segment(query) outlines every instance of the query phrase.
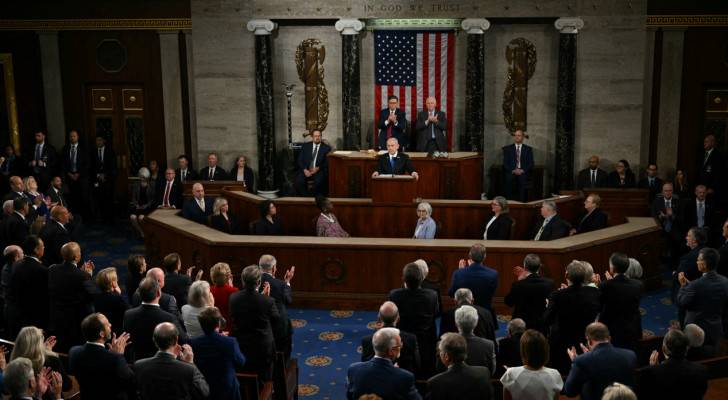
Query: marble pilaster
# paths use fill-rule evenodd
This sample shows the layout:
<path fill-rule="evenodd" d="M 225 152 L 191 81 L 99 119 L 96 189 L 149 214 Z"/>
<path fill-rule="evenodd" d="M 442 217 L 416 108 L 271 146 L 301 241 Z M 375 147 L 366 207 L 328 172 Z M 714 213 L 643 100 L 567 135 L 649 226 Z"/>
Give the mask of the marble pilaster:
<path fill-rule="evenodd" d="M 356 19 L 341 19 L 335 24 L 335 28 L 342 33 L 342 105 L 343 127 L 343 150 L 358 150 L 361 146 L 361 104 L 360 81 L 361 46 L 359 31 L 364 28 L 364 23 Z"/>
<path fill-rule="evenodd" d="M 484 33 L 490 26 L 488 19 L 464 19 L 461 25 L 468 35 L 467 39 L 466 84 L 465 113 L 466 117 L 464 133 L 460 135 L 459 145 L 460 150 L 481 152 L 483 148 L 485 91 L 484 90 L 484 67 L 485 63 L 484 42 Z"/>
<path fill-rule="evenodd" d="M 58 31 L 43 31 L 38 33 L 41 57 L 45 111 L 46 115 L 46 126 L 49 143 L 59 149 L 65 144 L 65 123 L 63 93 L 59 54 Z"/>
<path fill-rule="evenodd" d="M 184 140 L 184 130 L 181 85 L 181 74 L 179 50 L 179 31 L 159 31 L 162 78 L 162 92 L 164 113 L 165 143 L 167 159 L 167 165 L 176 165 L 176 156 L 185 153 Z"/>

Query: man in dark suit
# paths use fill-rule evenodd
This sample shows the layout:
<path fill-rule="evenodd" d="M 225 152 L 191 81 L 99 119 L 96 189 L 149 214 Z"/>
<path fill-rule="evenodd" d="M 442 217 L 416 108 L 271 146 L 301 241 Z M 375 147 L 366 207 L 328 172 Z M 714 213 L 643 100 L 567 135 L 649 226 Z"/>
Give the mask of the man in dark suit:
<path fill-rule="evenodd" d="M 487 367 L 489 371 L 495 371 L 496 363 L 496 356 L 495 341 L 478 337 L 473 334 L 474 329 L 478 322 L 478 314 L 473 306 L 464 305 L 456 310 L 455 315 L 456 325 L 459 333 L 467 342 L 467 359 L 468 365 L 475 366 L 482 366 Z M 437 367 L 437 372 L 443 372 L 446 366 L 438 360 Z"/>
<path fill-rule="evenodd" d="M 229 299 L 229 308 L 232 321 L 231 326 L 231 335 L 237 339 L 241 350 L 246 356 L 248 361 L 245 369 L 257 373 L 261 382 L 271 381 L 272 377 L 272 367 L 276 350 L 274 338 L 282 336 L 280 332 L 274 330 L 282 325 L 277 321 L 281 318 L 274 299 L 270 297 L 270 284 L 263 285 L 263 292 L 259 294 L 258 289 L 261 285 L 261 271 L 257 265 L 250 265 L 243 270 L 242 274 L 243 289 L 231 295 Z"/>
<path fill-rule="evenodd" d="M 577 350 L 573 347 L 567 351 L 572 361 L 572 367 L 564 385 L 563 394 L 569 397 L 580 395 L 582 400 L 598 400 L 602 398 L 602 394 L 605 388 L 612 383 L 617 382 L 630 386 L 634 386 L 634 371 L 637 365 L 636 355 L 633 351 L 614 347 L 610 342 L 609 329 L 602 323 L 596 322 L 588 325 L 586 329 L 586 337 L 588 341 L 588 349 L 582 345 L 583 354 L 577 356 Z"/>
<path fill-rule="evenodd" d="M 191 274 L 194 267 L 187 268 L 185 274 L 180 273 L 182 267 L 180 254 L 176 253 L 170 253 L 162 260 L 162 266 L 165 272 L 164 283 L 161 288 L 163 292 L 174 296 L 177 306 L 181 309 L 187 302 L 187 297 L 190 285 L 192 284 Z M 195 281 L 200 280 L 203 270 L 199 269 L 195 277 Z"/>
<path fill-rule="evenodd" d="M 712 194 L 717 190 L 719 191 L 722 178 L 725 166 L 725 160 L 722 155 L 715 147 L 715 136 L 711 134 L 704 137 L 704 154 L 699 163 L 697 184 L 706 185 L 708 194 Z"/>
<path fill-rule="evenodd" d="M 457 326 L 455 322 L 455 313 L 461 306 L 468 305 L 474 307 L 478 314 L 478 322 L 473 332 L 475 336 L 495 341 L 495 335 L 497 320 L 490 311 L 480 306 L 473 304 L 474 300 L 472 292 L 466 288 L 461 288 L 455 291 L 454 298 L 457 306 L 454 308 L 442 313 L 440 321 L 440 328 L 438 337 L 441 337 L 444 333 L 453 332 L 458 332 Z"/>
<path fill-rule="evenodd" d="M 161 309 L 177 317 L 180 317 L 180 307 L 178 307 L 176 299 L 174 296 L 164 292 L 165 283 L 165 272 L 160 268 L 152 268 L 147 271 L 146 276 L 156 280 L 159 286 L 160 290 L 162 290 L 160 299 L 158 303 Z M 142 302 L 141 296 L 138 289 L 133 294 L 131 300 L 131 307 L 138 307 Z"/>
<path fill-rule="evenodd" d="M 490 380 L 491 372 L 487 367 L 479 366 L 470 366 L 469 357 L 470 350 L 466 341 L 461 335 L 454 333 L 448 333 L 443 336 L 438 345 L 440 361 L 446 366 L 447 370 L 431 378 L 427 382 L 430 399 L 455 400 L 487 400 L 493 398 L 493 390 Z"/>
<path fill-rule="evenodd" d="M 498 341 L 498 349 L 496 357 L 497 365 L 493 377 L 498 378 L 502 376 L 505 372 L 505 366 L 510 367 L 521 366 L 523 364 L 520 352 L 520 340 L 526 330 L 527 324 L 520 318 L 513 318 L 508 322 L 506 336 Z"/>
<path fill-rule="evenodd" d="M 20 245 L 29 234 L 29 223 L 27 218 L 30 208 L 30 204 L 28 199 L 24 197 L 20 197 L 13 199 L 13 213 L 8 216 L 3 223 L 3 238 L 5 245 Z"/>
<path fill-rule="evenodd" d="M 15 338 L 22 327 L 29 326 L 35 326 L 42 329 L 48 329 L 48 269 L 40 261 L 44 253 L 44 245 L 42 240 L 34 235 L 29 235 L 23 242 L 21 247 L 25 257 L 10 267 L 8 285 L 6 293 L 6 316 L 9 329 L 8 337 Z"/>
<path fill-rule="evenodd" d="M 51 202 L 51 207 L 55 207 L 56 205 L 60 205 L 67 208 L 69 207 L 69 204 L 64 193 L 64 190 L 62 178 L 60 176 L 56 176 L 51 179 L 51 183 L 47 191 L 46 190 L 46 195 L 50 198 Z"/>
<path fill-rule="evenodd" d="M 377 147 L 380 149 L 384 149 L 388 139 L 393 138 L 397 139 L 403 146 L 407 146 L 407 139 L 406 135 L 407 129 L 406 113 L 398 108 L 399 102 L 397 96 L 388 96 L 388 108 L 381 110 L 379 117 L 379 124 L 378 126 L 379 132 L 377 140 Z"/>
<path fill-rule="evenodd" d="M 213 208 L 213 200 L 205 197 L 204 188 L 201 183 L 195 183 L 192 188 L 193 197 L 185 202 L 183 208 L 183 216 L 186 218 L 201 224 L 207 224 L 207 218 L 212 214 Z"/>
<path fill-rule="evenodd" d="M 379 329 L 374 335 L 372 341 L 376 356 L 369 361 L 355 363 L 350 366 L 347 372 L 347 399 L 352 400 L 358 399 L 365 394 L 374 394 L 384 399 L 406 399 L 417 400 L 422 399 L 415 386 L 415 378 L 412 373 L 401 368 L 397 368 L 394 364 L 398 357 L 402 347 L 402 341 L 399 334 L 399 329 L 387 327 Z"/>
<path fill-rule="evenodd" d="M 311 133 L 312 141 L 304 143 L 302 147 L 297 160 L 298 170 L 295 184 L 298 195 L 307 196 L 326 195 L 328 192 L 327 188 L 328 180 L 328 164 L 327 155 L 331 151 L 331 147 L 322 141 L 322 134 L 320 130 L 313 130 Z M 308 190 L 308 182 L 312 182 L 312 190 Z"/>
<path fill-rule="evenodd" d="M 178 167 L 175 171 L 175 176 L 179 183 L 183 183 L 189 181 L 193 181 L 199 179 L 197 172 L 192 168 L 190 166 L 189 160 L 187 156 L 183 154 L 178 157 Z"/>
<path fill-rule="evenodd" d="M 582 189 L 599 188 L 606 187 L 608 174 L 599 167 L 600 160 L 598 156 L 593 155 L 589 158 L 588 163 L 589 167 L 580 171 L 579 171 L 577 179 L 577 189 L 582 190 Z"/>
<path fill-rule="evenodd" d="M 452 298 L 457 290 L 461 288 L 466 288 L 470 289 L 474 297 L 474 304 L 481 306 L 493 313 L 491 301 L 498 284 L 498 273 L 497 271 L 482 264 L 486 256 L 486 249 L 484 245 L 477 243 L 471 247 L 467 261 L 460 259 L 458 270 L 454 271 L 451 280 L 451 285 L 448 291 L 448 295 Z"/>
<path fill-rule="evenodd" d="M 91 157 L 91 169 L 90 178 L 92 186 L 94 213 L 95 217 L 104 219 L 108 222 L 113 218 L 114 208 L 114 191 L 116 180 L 116 157 L 115 153 L 106 143 L 106 138 L 100 135 L 96 137 L 96 146 Z"/>
<path fill-rule="evenodd" d="M 124 332 L 130 333 L 131 347 L 131 351 L 128 352 L 127 358 L 132 361 L 153 356 L 156 350 L 156 348 L 152 340 L 152 335 L 156 326 L 163 322 L 178 323 L 177 317 L 163 310 L 159 306 L 159 300 L 161 296 L 161 290 L 156 279 L 148 277 L 141 281 L 138 289 L 142 302 L 140 306 L 127 310 L 124 315 Z"/>
<path fill-rule="evenodd" d="M 44 188 L 48 187 L 52 175 L 56 173 L 56 159 L 57 157 L 55 148 L 46 142 L 46 134 L 41 131 L 35 132 L 35 144 L 32 158 L 29 163 L 29 167 L 40 188 Z"/>
<path fill-rule="evenodd" d="M 47 396 L 52 399 L 62 399 L 62 388 L 63 380 L 60 373 L 46 369 L 41 374 L 36 374 L 33 368 L 33 364 L 30 359 L 23 357 L 19 357 L 9 362 L 4 370 L 4 387 L 10 395 L 9 400 L 35 400 L 39 398 L 35 395 L 43 396 Z"/>
<path fill-rule="evenodd" d="M 571 228 L 570 224 L 562 219 L 557 213 L 557 206 L 555 202 L 551 200 L 545 200 L 542 204 L 540 211 L 541 218 L 533 228 L 531 236 L 535 241 L 549 241 L 554 240 L 568 236 Z"/>
<path fill-rule="evenodd" d="M 239 384 L 235 374 L 237 370 L 242 369 L 246 362 L 245 356 L 240 351 L 238 341 L 234 338 L 225 336 L 220 333 L 220 325 L 223 320 L 218 307 L 207 307 L 199 314 L 198 318 L 204 335 L 190 339 L 190 344 L 195 354 L 195 365 L 199 368 L 210 388 L 210 399 L 240 399 Z"/>
<path fill-rule="evenodd" d="M 514 272 L 517 280 L 512 284 L 510 292 L 504 297 L 504 303 L 513 308 L 512 318 L 519 318 L 523 320 L 528 329 L 534 329 L 543 333 L 547 332 L 544 322 L 544 316 L 547 300 L 554 289 L 554 284 L 553 280 L 541 276 L 539 272 L 542 264 L 537 254 L 528 254 L 524 259 L 522 268 L 518 267 L 514 268 Z"/>
<path fill-rule="evenodd" d="M 681 215 L 681 199 L 677 196 L 673 194 L 673 187 L 672 183 L 667 182 L 662 185 L 662 193 L 657 195 L 651 206 L 651 215 L 662 228 L 662 237 L 665 243 L 665 249 L 670 254 L 671 262 L 674 266 L 680 253 L 682 236 Z"/>
<path fill-rule="evenodd" d="M 398 175 L 409 174 L 418 180 L 418 173 L 415 171 L 409 156 L 403 153 L 399 152 L 399 141 L 395 138 L 391 138 L 386 141 L 387 152 L 379 157 L 376 171 L 371 175 L 374 177 L 381 175 Z"/>
<path fill-rule="evenodd" d="M 722 226 L 720 242 L 721 244 L 718 249 L 720 256 L 719 265 L 718 263 L 717 271 L 719 274 L 728 278 L 728 219 L 725 220 Z M 726 324 L 728 324 L 728 318 L 726 318 Z"/>
<path fill-rule="evenodd" d="M 703 185 L 697 185 L 695 188 L 695 198 L 683 202 L 683 207 L 681 215 L 682 219 L 681 225 L 687 228 L 694 227 L 705 228 L 710 238 L 716 237 L 712 231 L 716 227 L 712 226 L 715 220 L 715 208 L 712 201 L 708 201 L 707 196 L 707 188 Z"/>
<path fill-rule="evenodd" d="M 39 234 L 44 243 L 46 248 L 44 260 L 45 265 L 50 265 L 62 263 L 61 250 L 62 246 L 71 241 L 70 234 L 66 225 L 69 221 L 70 214 L 65 207 L 58 205 L 51 210 L 51 220 L 44 225 Z"/>
<path fill-rule="evenodd" d="M 70 194 L 69 199 L 75 211 L 79 212 L 85 209 L 84 205 L 88 202 L 88 189 L 89 183 L 88 179 L 89 165 L 89 161 L 87 149 L 79 144 L 79 133 L 75 130 L 71 130 L 69 134 L 69 142 L 62 148 L 61 164 L 63 175 L 69 187 Z"/>
<path fill-rule="evenodd" d="M 399 367 L 411 372 L 416 375 L 419 371 L 420 367 L 420 359 L 419 348 L 417 338 L 414 334 L 400 330 L 400 337 L 402 341 L 402 347 L 398 358 L 396 362 Z M 400 319 L 397 305 L 390 301 L 386 301 L 380 306 L 378 316 L 378 321 L 381 325 L 381 328 L 397 328 Z M 368 361 L 373 358 L 375 354 L 372 342 L 374 334 L 364 336 L 361 341 L 362 350 L 361 357 L 362 362 Z"/>
<path fill-rule="evenodd" d="M 606 228 L 608 219 L 607 215 L 599 208 L 601 204 L 601 197 L 597 194 L 589 194 L 584 202 L 584 207 L 587 213 L 580 219 L 576 228 L 572 228 L 569 235 L 584 233 Z"/>
<path fill-rule="evenodd" d="M 424 152 L 430 154 L 436 151 L 443 152 L 448 151 L 446 134 L 447 124 L 446 113 L 440 110 L 436 110 L 437 102 L 434 96 L 426 98 L 426 109 L 422 111 L 418 112 L 415 130 L 417 135 L 417 151 Z"/>
<path fill-rule="evenodd" d="M 213 152 L 209 153 L 207 158 L 208 162 L 207 166 L 201 169 L 199 174 L 200 180 L 209 181 L 228 180 L 227 172 L 222 168 L 217 165 L 217 154 Z"/>
<path fill-rule="evenodd" d="M 651 203 L 658 193 L 662 190 L 663 180 L 657 176 L 658 171 L 657 164 L 652 163 L 647 166 L 646 171 L 646 175 L 640 179 L 637 186 L 638 188 L 649 189 L 649 197 Z"/>
<path fill-rule="evenodd" d="M 427 376 L 434 371 L 435 363 L 435 348 L 437 340 L 437 330 L 435 320 L 440 313 L 437 293 L 433 290 L 422 288 L 421 283 L 424 279 L 422 271 L 416 263 L 409 263 L 403 269 L 404 288 L 393 289 L 389 294 L 389 300 L 397 305 L 400 316 L 399 329 L 414 334 L 417 338 L 421 361 L 420 376 Z"/>
<path fill-rule="evenodd" d="M 606 280 L 599 285 L 601 296 L 600 301 L 602 308 L 599 317 L 599 321 L 605 324 L 612 333 L 612 342 L 615 346 L 637 351 L 638 342 L 642 337 L 642 327 L 639 306 L 644 290 L 644 286 L 640 280 L 628 278 L 625 274 L 629 266 L 629 257 L 622 253 L 612 253 L 609 260 L 609 273 Z"/>
<path fill-rule="evenodd" d="M 71 348 L 69 355 L 69 366 L 70 372 L 77 380 L 84 399 L 105 399 L 124 400 L 136 397 L 134 391 L 129 389 L 135 385 L 134 375 L 123 355 L 130 336 L 125 332 L 118 337 L 112 334 L 111 325 L 106 317 L 100 313 L 95 313 L 86 317 L 81 324 L 81 330 L 87 343 Z M 108 341 L 111 345 L 109 349 L 104 346 Z"/>
<path fill-rule="evenodd" d="M 178 345 L 179 333 L 177 327 L 173 324 L 165 322 L 157 325 L 153 332 L 153 340 L 158 350 L 152 357 L 147 358 L 136 361 L 133 366 L 136 377 L 137 385 L 141 400 L 162 400 L 191 399 L 195 400 L 208 398 L 210 391 L 209 386 L 205 378 L 193 362 L 194 356 L 192 348 L 188 344 Z"/>
<path fill-rule="evenodd" d="M 526 185 L 530 174 L 534 166 L 534 161 L 533 152 L 531 147 L 523 143 L 524 133 L 521 129 L 514 131 L 514 144 L 503 147 L 503 163 L 504 183 L 505 197 L 523 202 L 527 201 Z"/>
<path fill-rule="evenodd" d="M 182 186 L 176 178 L 175 170 L 171 168 L 167 168 L 165 171 L 165 180 L 161 181 L 160 182 L 155 192 L 155 203 L 154 201 L 155 208 L 174 209 L 182 209 L 183 201 L 183 191 Z"/>
<path fill-rule="evenodd" d="M 10 145 L 6 145 L 4 149 L 3 161 L 0 164 L 0 173 L 4 179 L 6 183 L 10 176 L 17 175 L 25 175 L 23 172 L 27 163 L 18 155 L 15 154 L 14 146 Z"/>
<path fill-rule="evenodd" d="M 60 252 L 64 262 L 60 264 L 51 265 L 48 270 L 48 290 L 50 309 L 49 319 L 51 332 L 57 336 L 58 343 L 56 348 L 63 352 L 67 352 L 73 345 L 77 345 L 83 343 L 83 338 L 80 328 L 81 323 L 86 316 L 93 312 L 93 296 L 99 291 L 91 278 L 94 267 L 92 261 L 87 261 L 81 265 L 81 250 L 79 244 L 75 242 L 69 242 L 62 246 Z"/>
<path fill-rule="evenodd" d="M 653 400 L 673 398 L 678 399 L 702 399 L 708 388 L 708 370 L 706 366 L 686 360 L 686 356 L 689 345 L 686 335 L 678 329 L 670 329 L 663 338 L 662 351 L 666 359 L 663 363 L 658 363 L 658 354 L 655 350 L 650 360 L 650 367 L 641 370 L 638 376 L 639 398 L 645 400 Z"/>
<path fill-rule="evenodd" d="M 677 296 L 677 305 L 685 309 L 686 313 L 684 324 L 695 323 L 705 331 L 705 348 L 711 347 L 714 354 L 719 351 L 719 344 L 724 335 L 722 318 L 728 299 L 728 279 L 719 274 L 715 271 L 718 262 L 719 254 L 714 248 L 703 248 L 700 252 L 698 258 L 698 268 L 703 275 L 691 282 L 684 273 L 679 273 L 678 278 L 681 286 Z"/>
<path fill-rule="evenodd" d="M 270 296 L 274 299 L 280 315 L 278 322 L 280 326 L 274 328 L 274 332 L 279 332 L 281 336 L 275 338 L 277 351 L 285 353 L 286 359 L 290 357 L 292 342 L 293 328 L 286 308 L 292 304 L 292 292 L 290 283 L 295 273 L 295 265 L 285 272 L 283 280 L 276 279 L 275 276 L 277 269 L 277 260 L 271 255 L 266 254 L 260 257 L 258 264 L 261 270 L 261 281 L 264 286 L 267 282 L 270 287 Z"/>

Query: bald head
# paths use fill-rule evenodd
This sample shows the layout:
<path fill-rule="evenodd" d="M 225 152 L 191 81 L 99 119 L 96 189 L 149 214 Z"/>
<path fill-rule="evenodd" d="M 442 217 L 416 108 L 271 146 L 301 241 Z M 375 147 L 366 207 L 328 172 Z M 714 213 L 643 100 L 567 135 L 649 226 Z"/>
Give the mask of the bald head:
<path fill-rule="evenodd" d="M 378 315 L 380 320 L 385 327 L 394 327 L 398 323 L 399 317 L 398 308 L 396 304 L 390 301 L 385 301 L 380 307 Z"/>
<path fill-rule="evenodd" d="M 22 179 L 18 176 L 14 176 L 10 177 L 9 182 L 11 189 L 14 192 L 20 192 L 24 191 L 24 185 Z"/>
<path fill-rule="evenodd" d="M 51 209 L 51 218 L 56 221 L 62 224 L 66 224 L 69 220 L 70 214 L 67 208 L 59 205 L 56 206 Z"/>
<path fill-rule="evenodd" d="M 12 200 L 6 200 L 3 204 L 3 212 L 8 215 L 12 213 L 14 209 L 14 201 Z"/>
<path fill-rule="evenodd" d="M 8 264 L 18 261 L 24 257 L 24 253 L 21 247 L 16 245 L 8 245 L 4 250 L 3 255 Z"/>
<path fill-rule="evenodd" d="M 202 184 L 200 183 L 195 183 L 192 188 L 192 192 L 194 197 L 199 200 L 203 198 L 204 198 L 204 188 Z"/>
<path fill-rule="evenodd" d="M 159 284 L 160 288 L 164 287 L 165 277 L 165 275 L 162 269 L 157 267 L 158 268 L 152 268 L 147 271 L 146 277 L 155 279 Z"/>
<path fill-rule="evenodd" d="M 60 252 L 62 257 L 64 261 L 69 262 L 78 263 L 81 258 L 81 252 L 80 245 L 76 242 L 69 242 L 62 246 Z"/>
<path fill-rule="evenodd" d="M 432 96 L 426 99 L 426 106 L 428 111 L 434 111 L 437 105 L 437 101 L 434 96 L 433 98 Z"/>
<path fill-rule="evenodd" d="M 160 351 L 166 351 L 177 345 L 179 332 L 173 323 L 165 322 L 157 325 L 153 332 L 153 340 L 155 344 Z"/>

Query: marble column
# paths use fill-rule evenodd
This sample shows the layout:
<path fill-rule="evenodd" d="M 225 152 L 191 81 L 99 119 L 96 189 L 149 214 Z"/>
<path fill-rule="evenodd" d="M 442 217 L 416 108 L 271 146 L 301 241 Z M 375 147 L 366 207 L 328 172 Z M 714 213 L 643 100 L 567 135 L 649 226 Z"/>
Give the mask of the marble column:
<path fill-rule="evenodd" d="M 258 189 L 264 191 L 276 191 L 275 176 L 275 164 L 276 156 L 275 141 L 273 95 L 272 60 L 272 52 L 271 33 L 276 29 L 276 24 L 269 20 L 257 19 L 247 22 L 247 29 L 255 34 L 255 64 L 256 86 L 256 102 L 258 157 L 259 163 L 258 168 L 259 180 Z"/>
<path fill-rule="evenodd" d="M 189 127 L 190 143 L 188 150 L 187 145 L 185 142 L 185 153 L 191 156 L 198 154 L 197 137 L 197 131 L 195 85 L 194 84 L 195 80 L 194 76 L 193 43 L 191 31 L 183 31 L 186 48 L 187 74 L 181 78 L 187 80 L 188 90 Z"/>
<path fill-rule="evenodd" d="M 182 103 L 180 58 L 179 31 L 159 31 L 160 50 L 163 104 L 164 112 L 165 142 L 167 161 L 167 165 L 176 165 L 177 156 L 185 153 L 184 140 L 184 129 Z"/>
<path fill-rule="evenodd" d="M 484 103 L 485 99 L 484 86 L 484 66 L 485 62 L 484 47 L 484 33 L 490 26 L 490 22 L 486 19 L 464 19 L 460 26 L 468 33 L 467 41 L 466 82 L 465 105 L 465 128 L 459 139 L 459 150 L 483 152 L 484 121 Z"/>
<path fill-rule="evenodd" d="M 335 29 L 341 33 L 342 37 L 342 104 L 343 126 L 343 144 L 344 150 L 357 150 L 361 148 L 361 107 L 360 82 L 361 43 L 359 33 L 366 25 L 358 19 L 341 19 L 335 23 Z"/>
<path fill-rule="evenodd" d="M 576 107 L 576 68 L 577 46 L 577 34 L 579 29 L 583 28 L 585 22 L 578 18 L 561 18 L 555 21 L 555 27 L 560 31 L 559 40 L 559 52 L 556 115 L 554 171 L 552 191 L 557 192 L 564 189 L 572 189 L 574 185 L 574 154 Z"/>
<path fill-rule="evenodd" d="M 44 101 L 46 117 L 46 127 L 49 143 L 59 149 L 65 144 L 65 123 L 63 93 L 59 54 L 58 31 L 42 31 L 38 33 L 41 57 L 44 97 Z"/>
<path fill-rule="evenodd" d="M 667 171 L 671 167 L 677 165 L 681 96 L 682 92 L 682 83 L 685 27 L 681 27 L 671 28 L 663 28 L 662 52 L 658 119 L 657 154 L 656 161 L 659 168 Z"/>

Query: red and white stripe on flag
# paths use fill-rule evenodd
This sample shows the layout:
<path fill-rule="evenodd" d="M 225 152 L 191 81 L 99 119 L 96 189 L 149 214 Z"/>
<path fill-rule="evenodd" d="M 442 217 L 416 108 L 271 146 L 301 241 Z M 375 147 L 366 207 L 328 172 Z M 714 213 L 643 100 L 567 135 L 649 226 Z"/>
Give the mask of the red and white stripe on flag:
<path fill-rule="evenodd" d="M 387 106 L 387 97 L 393 95 L 399 97 L 400 109 L 406 111 L 410 137 L 410 146 L 414 145 L 416 141 L 414 129 L 418 110 L 425 110 L 425 100 L 432 95 L 437 101 L 437 109 L 447 112 L 447 140 L 448 150 L 452 149 L 453 94 L 455 46 L 455 37 L 453 32 L 421 32 L 416 35 L 417 42 L 416 71 L 417 75 L 416 86 L 375 85 L 374 103 L 375 111 L 374 139 L 372 143 L 377 143 L 379 116 L 381 110 Z"/>

